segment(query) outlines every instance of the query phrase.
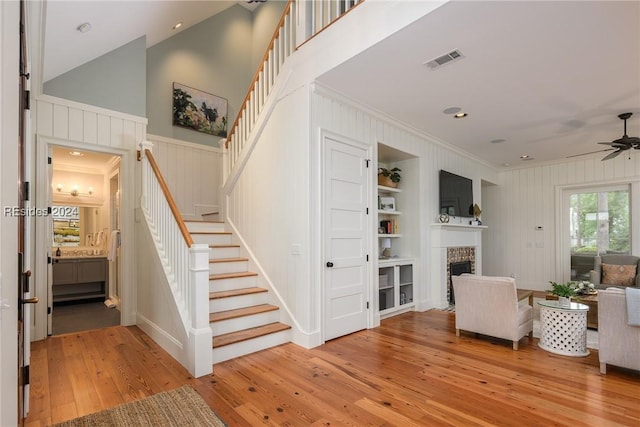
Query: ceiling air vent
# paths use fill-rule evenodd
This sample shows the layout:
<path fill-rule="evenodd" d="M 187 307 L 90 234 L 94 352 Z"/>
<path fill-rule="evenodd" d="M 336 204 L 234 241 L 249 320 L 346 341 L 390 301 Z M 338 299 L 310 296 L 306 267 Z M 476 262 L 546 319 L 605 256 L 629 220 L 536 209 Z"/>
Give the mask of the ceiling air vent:
<path fill-rule="evenodd" d="M 464 57 L 460 51 L 457 49 L 446 54 L 429 61 L 425 63 L 429 68 L 434 69 L 438 68 L 444 65 L 455 61 L 460 59 Z"/>

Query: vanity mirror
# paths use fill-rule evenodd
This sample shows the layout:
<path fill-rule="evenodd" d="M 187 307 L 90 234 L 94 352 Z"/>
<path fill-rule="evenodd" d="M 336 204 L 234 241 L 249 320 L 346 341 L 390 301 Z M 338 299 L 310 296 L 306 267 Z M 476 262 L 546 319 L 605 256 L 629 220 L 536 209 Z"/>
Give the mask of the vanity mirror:
<path fill-rule="evenodd" d="M 101 208 L 97 207 L 61 206 L 52 206 L 52 212 L 53 234 L 53 247 L 70 247 L 93 246 L 104 243 L 104 232 L 101 223 Z"/>

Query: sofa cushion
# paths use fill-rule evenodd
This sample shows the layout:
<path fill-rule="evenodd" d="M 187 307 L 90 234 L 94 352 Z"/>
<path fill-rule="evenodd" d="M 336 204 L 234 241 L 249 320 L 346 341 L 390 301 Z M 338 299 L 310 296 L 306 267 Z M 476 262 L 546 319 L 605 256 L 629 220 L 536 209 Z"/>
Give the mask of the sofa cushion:
<path fill-rule="evenodd" d="M 607 285 L 628 286 L 635 286 L 635 279 L 637 272 L 637 265 L 626 265 L 604 264 L 603 262 L 602 267 L 603 274 L 602 283 Z"/>

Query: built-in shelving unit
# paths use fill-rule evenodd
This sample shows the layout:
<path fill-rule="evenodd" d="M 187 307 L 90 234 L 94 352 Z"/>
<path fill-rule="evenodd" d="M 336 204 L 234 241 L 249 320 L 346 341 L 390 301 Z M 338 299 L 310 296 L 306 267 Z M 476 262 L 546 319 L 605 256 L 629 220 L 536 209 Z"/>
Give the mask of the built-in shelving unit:
<path fill-rule="evenodd" d="M 397 188 L 383 185 L 377 185 L 378 207 L 377 211 L 378 271 L 378 306 L 380 318 L 389 317 L 415 308 L 414 296 L 415 292 L 414 280 L 416 267 L 415 260 L 418 253 L 416 236 L 418 222 L 417 218 L 418 206 L 418 184 L 414 177 L 418 176 L 418 159 L 411 155 L 392 148 L 383 144 L 379 144 L 378 166 L 390 169 L 398 166 L 402 178 Z"/>

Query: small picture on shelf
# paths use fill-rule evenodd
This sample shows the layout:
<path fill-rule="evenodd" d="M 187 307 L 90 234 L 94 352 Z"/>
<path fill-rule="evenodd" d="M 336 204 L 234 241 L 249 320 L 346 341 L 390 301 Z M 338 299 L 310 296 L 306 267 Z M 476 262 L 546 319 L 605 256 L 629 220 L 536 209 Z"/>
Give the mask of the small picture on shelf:
<path fill-rule="evenodd" d="M 380 208 L 381 210 L 394 211 L 396 210 L 395 203 L 395 198 L 391 197 L 380 197 Z"/>
<path fill-rule="evenodd" d="M 379 227 L 378 230 L 378 234 L 386 234 L 386 228 L 384 227 Z"/>

